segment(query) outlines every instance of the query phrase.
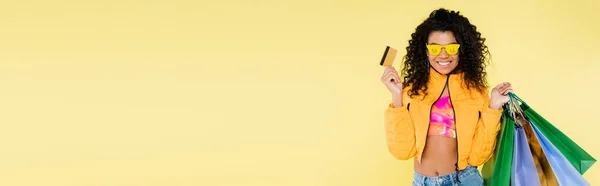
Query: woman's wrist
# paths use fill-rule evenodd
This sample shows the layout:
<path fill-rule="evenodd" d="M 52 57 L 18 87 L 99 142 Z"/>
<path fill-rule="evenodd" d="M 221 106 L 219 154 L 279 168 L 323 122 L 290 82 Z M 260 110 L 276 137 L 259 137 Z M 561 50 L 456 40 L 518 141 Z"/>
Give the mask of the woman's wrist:
<path fill-rule="evenodd" d="M 495 110 L 501 110 L 503 105 L 503 104 L 500 103 L 495 101 L 491 101 L 489 105 L 489 108 Z"/>
<path fill-rule="evenodd" d="M 402 101 L 402 94 L 400 93 L 393 93 L 392 96 L 392 100 L 395 108 L 398 108 L 403 106 Z"/>

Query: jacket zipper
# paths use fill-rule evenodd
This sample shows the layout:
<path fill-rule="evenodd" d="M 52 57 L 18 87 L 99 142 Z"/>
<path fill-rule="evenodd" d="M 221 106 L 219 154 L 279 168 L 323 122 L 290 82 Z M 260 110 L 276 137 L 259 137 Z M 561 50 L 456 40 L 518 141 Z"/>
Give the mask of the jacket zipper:
<path fill-rule="evenodd" d="M 428 120 L 429 120 L 428 125 L 426 136 L 428 136 L 429 131 L 431 123 L 431 115 L 432 109 L 436 102 L 440 99 L 444 92 L 444 88 L 445 90 L 448 83 L 449 78 L 449 74 L 448 76 L 445 83 L 444 87 L 441 92 L 437 99 L 431 104 L 430 109 Z M 426 147 L 428 137 L 426 137 L 423 149 L 427 148 Z M 422 159 L 423 153 L 421 153 L 421 157 L 419 158 L 422 163 Z"/>
<path fill-rule="evenodd" d="M 452 101 L 452 97 L 450 93 L 450 89 L 448 84 L 448 80 L 447 79 L 445 87 L 446 85 L 448 88 L 449 99 L 451 107 L 452 107 L 455 130 L 454 130 L 456 137 L 456 161 L 455 168 L 457 173 L 456 176 L 456 180 L 460 183 L 461 183 L 458 177 L 459 165 L 458 167 L 459 158 L 458 139 L 458 133 L 457 129 L 458 129 L 455 111 L 455 106 Z M 450 76 L 449 74 L 448 77 Z"/>

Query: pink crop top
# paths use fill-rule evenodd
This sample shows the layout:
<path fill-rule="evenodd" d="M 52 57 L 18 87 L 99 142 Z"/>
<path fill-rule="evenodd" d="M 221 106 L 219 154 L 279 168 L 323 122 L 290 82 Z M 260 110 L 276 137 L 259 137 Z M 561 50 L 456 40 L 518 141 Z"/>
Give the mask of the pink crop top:
<path fill-rule="evenodd" d="M 430 124 L 428 135 L 445 136 L 445 137 L 456 138 L 455 123 L 454 114 L 452 106 L 448 96 L 442 96 L 433 106 L 431 111 Z"/>

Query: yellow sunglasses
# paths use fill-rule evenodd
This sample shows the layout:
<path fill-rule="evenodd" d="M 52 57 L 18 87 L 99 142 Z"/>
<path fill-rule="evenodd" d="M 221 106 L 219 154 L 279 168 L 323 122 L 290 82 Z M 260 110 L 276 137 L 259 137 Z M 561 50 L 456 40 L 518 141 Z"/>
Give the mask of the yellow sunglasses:
<path fill-rule="evenodd" d="M 436 56 L 440 54 L 442 50 L 442 48 L 445 48 L 447 53 L 450 55 L 455 55 L 459 52 L 460 44 L 449 44 L 444 46 L 436 44 L 429 44 L 426 46 L 428 50 L 430 55 Z"/>

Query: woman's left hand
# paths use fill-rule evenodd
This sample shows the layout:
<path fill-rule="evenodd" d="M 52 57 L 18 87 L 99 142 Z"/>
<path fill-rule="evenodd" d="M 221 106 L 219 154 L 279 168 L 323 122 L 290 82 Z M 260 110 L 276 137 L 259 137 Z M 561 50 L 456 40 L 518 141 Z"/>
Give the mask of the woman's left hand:
<path fill-rule="evenodd" d="M 499 110 L 501 109 L 503 105 L 507 103 L 510 99 L 508 95 L 508 93 L 513 91 L 511 84 L 507 82 L 498 85 L 494 88 L 492 89 L 491 94 L 491 99 L 489 107 L 492 109 Z"/>

